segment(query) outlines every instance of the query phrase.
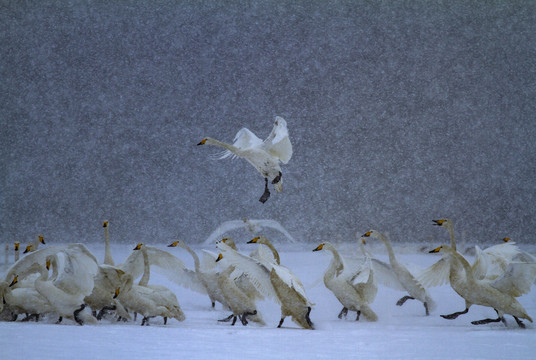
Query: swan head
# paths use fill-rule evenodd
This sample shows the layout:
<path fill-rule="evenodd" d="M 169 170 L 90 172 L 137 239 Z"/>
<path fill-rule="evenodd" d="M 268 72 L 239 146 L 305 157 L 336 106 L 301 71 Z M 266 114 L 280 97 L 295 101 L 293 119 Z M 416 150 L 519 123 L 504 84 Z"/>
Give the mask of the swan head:
<path fill-rule="evenodd" d="M 9 285 L 9 287 L 11 287 L 16 284 L 18 283 L 18 275 L 15 275 L 12 281 Z"/>
<path fill-rule="evenodd" d="M 27 245 L 27 246 L 24 252 L 23 253 L 25 254 L 29 252 L 32 252 L 33 250 L 33 246 L 34 245 L 31 244 Z"/>
<path fill-rule="evenodd" d="M 114 292 L 113 299 L 115 299 L 119 296 L 120 290 L 120 288 L 117 288 Z"/>
<path fill-rule="evenodd" d="M 316 248 L 312 250 L 313 252 L 318 251 L 324 250 L 323 249 L 325 245 L 325 243 L 320 243 L 322 244 L 319 244 Z"/>
<path fill-rule="evenodd" d="M 45 266 L 46 270 L 49 270 L 51 265 L 51 258 L 50 256 L 46 258 Z"/>
<path fill-rule="evenodd" d="M 218 262 L 223 259 L 223 257 L 222 253 L 220 253 L 215 261 L 216 262 Z"/>
<path fill-rule="evenodd" d="M 144 244 L 142 243 L 138 243 L 134 249 L 132 250 L 141 250 L 143 248 Z"/>
<path fill-rule="evenodd" d="M 203 139 L 197 144 L 198 146 L 203 145 L 206 143 L 207 139 L 208 138 L 205 138 Z"/>
<path fill-rule="evenodd" d="M 506 238 L 503 238 L 503 240 L 505 243 L 510 241 L 512 239 L 508 237 L 504 237 Z"/>
<path fill-rule="evenodd" d="M 452 225 L 452 221 L 449 219 L 441 219 L 439 220 L 431 220 L 435 223 L 432 225 L 443 227 L 447 227 Z"/>
<path fill-rule="evenodd" d="M 228 237 L 224 238 L 220 241 L 222 242 L 230 247 L 235 250 L 237 249 L 236 244 L 232 238 Z"/>
<path fill-rule="evenodd" d="M 44 236 L 41 234 L 39 235 L 38 236 L 38 241 L 42 244 L 46 244 L 44 240 Z"/>
<path fill-rule="evenodd" d="M 177 240 L 173 242 L 169 245 L 167 246 L 170 247 L 176 247 L 181 245 L 179 244 L 181 244 L 179 240 Z"/>
<path fill-rule="evenodd" d="M 258 236 L 251 240 L 246 243 L 250 244 L 249 243 L 263 244 L 267 244 L 269 242 L 267 238 L 261 235 L 262 236 Z"/>
<path fill-rule="evenodd" d="M 429 253 L 453 253 L 454 251 L 450 246 L 446 245 L 442 245 L 434 249 L 429 251 Z"/>
<path fill-rule="evenodd" d="M 370 236 L 376 237 L 380 236 L 379 235 L 378 231 L 374 230 L 371 230 L 367 232 L 360 236 L 363 238 L 372 237 Z"/>
<path fill-rule="evenodd" d="M 109 224 L 108 220 L 106 220 L 104 221 L 102 226 L 104 227 L 102 228 L 107 228 L 108 226 L 108 222 Z"/>
<path fill-rule="evenodd" d="M 19 242 L 15 242 L 14 245 L 14 249 L 15 251 L 19 251 L 20 244 Z"/>

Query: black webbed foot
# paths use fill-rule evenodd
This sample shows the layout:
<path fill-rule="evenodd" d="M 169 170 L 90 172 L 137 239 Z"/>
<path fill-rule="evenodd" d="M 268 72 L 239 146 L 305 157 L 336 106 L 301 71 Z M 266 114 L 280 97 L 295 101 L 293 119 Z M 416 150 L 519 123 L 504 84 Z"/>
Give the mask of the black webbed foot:
<path fill-rule="evenodd" d="M 276 184 L 280 182 L 282 177 L 282 174 L 280 170 L 279 173 L 274 179 L 273 179 L 271 183 L 274 184 Z"/>
<path fill-rule="evenodd" d="M 459 315 L 466 314 L 468 312 L 468 308 L 467 307 L 464 311 L 452 313 L 453 314 L 443 315 L 439 315 L 442 317 L 446 319 L 453 320 L 451 319 L 456 319 Z"/>
<path fill-rule="evenodd" d="M 343 307 L 338 316 L 339 320 L 340 318 L 341 320 L 344 315 L 345 319 L 348 313 L 348 308 L 344 307 Z"/>
<path fill-rule="evenodd" d="M 231 318 L 232 320 L 234 315 L 232 314 L 226 318 L 218 320 L 218 322 L 227 322 L 231 321 Z"/>
<path fill-rule="evenodd" d="M 524 323 L 518 318 L 514 316 L 514 318 L 516 321 L 516 322 L 520 328 L 524 328 L 522 329 L 526 328 Z M 504 320 L 503 322 L 505 322 Z"/>
<path fill-rule="evenodd" d="M 269 198 L 270 196 L 270 192 L 268 188 L 268 180 L 269 179 L 265 178 L 265 189 L 263 194 L 259 200 L 260 202 L 264 204 Z"/>
<path fill-rule="evenodd" d="M 233 320 L 231 324 L 231 326 L 234 326 L 237 320 L 237 316 L 233 315 Z"/>
<path fill-rule="evenodd" d="M 407 295 L 403 297 L 398 300 L 396 304 L 398 306 L 402 306 L 406 301 L 410 299 L 414 299 L 415 298 L 408 295 Z"/>
<path fill-rule="evenodd" d="M 308 325 L 309 325 L 311 329 L 315 329 L 314 328 L 313 324 L 310 318 L 310 313 L 312 308 L 309 305 L 308 310 L 305 317 Z"/>
<path fill-rule="evenodd" d="M 282 328 L 281 327 L 283 323 L 285 318 L 283 317 L 282 317 L 278 325 L 278 328 Z"/>
<path fill-rule="evenodd" d="M 359 321 L 361 313 L 362 312 L 358 310 L 357 312 L 356 321 Z"/>
<path fill-rule="evenodd" d="M 86 305 L 84 304 L 82 304 L 79 309 L 75 310 L 73 313 L 74 319 L 79 325 L 83 325 L 83 321 L 78 317 L 79 313 L 85 309 Z"/>

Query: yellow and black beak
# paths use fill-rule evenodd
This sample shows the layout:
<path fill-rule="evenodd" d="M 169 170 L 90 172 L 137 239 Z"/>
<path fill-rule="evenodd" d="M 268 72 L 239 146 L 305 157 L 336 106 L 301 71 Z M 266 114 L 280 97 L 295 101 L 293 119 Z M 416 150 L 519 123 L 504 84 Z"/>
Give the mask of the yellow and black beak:
<path fill-rule="evenodd" d="M 200 146 L 198 145 L 204 145 L 206 143 L 206 139 L 207 138 L 203 139 L 196 145 Z"/>
<path fill-rule="evenodd" d="M 509 242 L 511 239 L 508 237 L 504 237 L 506 238 L 503 238 L 504 243 L 505 242 Z"/>
<path fill-rule="evenodd" d="M 321 243 L 321 244 L 316 247 L 316 248 L 311 251 L 315 252 L 313 251 L 319 251 L 323 249 L 324 245 L 324 243 Z"/>
<path fill-rule="evenodd" d="M 140 250 L 143 245 L 143 243 L 138 243 L 134 249 L 132 250 Z"/>
<path fill-rule="evenodd" d="M 17 242 L 15 242 L 14 245 L 14 249 L 15 251 L 19 251 L 19 246 L 21 245 Z"/>
<path fill-rule="evenodd" d="M 445 222 L 447 220 L 442 219 L 440 220 L 431 220 L 435 223 L 432 225 L 438 226 L 442 226 Z"/>
<path fill-rule="evenodd" d="M 174 247 L 178 246 L 179 242 L 180 241 L 175 241 L 169 245 L 167 246 L 170 247 Z"/>
<path fill-rule="evenodd" d="M 370 236 L 372 233 L 372 231 L 370 231 L 366 232 L 366 233 L 361 236 L 363 237 L 370 237 Z"/>
<path fill-rule="evenodd" d="M 106 228 L 108 226 L 108 222 L 106 219 L 103 223 L 103 228 Z"/>
<path fill-rule="evenodd" d="M 247 242 L 248 244 L 253 243 L 257 243 L 260 238 L 261 237 L 255 237 L 255 238 Z"/>
<path fill-rule="evenodd" d="M 25 254 L 32 251 L 32 245 L 30 245 L 32 244 L 28 245 L 23 253 Z"/>
<path fill-rule="evenodd" d="M 50 260 L 47 260 L 45 264 L 46 270 L 49 270 L 50 268 L 50 264 L 51 266 Z"/>
<path fill-rule="evenodd" d="M 44 239 L 43 235 L 39 235 L 39 236 L 38 238 L 40 243 L 45 244 L 46 244 L 44 240 Z"/>
<path fill-rule="evenodd" d="M 219 262 L 222 258 L 223 260 L 223 255 L 220 253 L 217 258 L 216 261 L 217 262 Z"/>
<path fill-rule="evenodd" d="M 429 251 L 429 253 L 438 253 L 441 249 L 442 247 L 440 246 L 434 249 Z"/>
<path fill-rule="evenodd" d="M 14 279 L 12 281 L 9 285 L 9 287 L 11 287 L 17 283 L 18 283 L 18 275 L 15 275 Z"/>
<path fill-rule="evenodd" d="M 117 298 L 120 292 L 120 288 L 117 288 L 114 293 L 113 298 L 113 299 Z"/>

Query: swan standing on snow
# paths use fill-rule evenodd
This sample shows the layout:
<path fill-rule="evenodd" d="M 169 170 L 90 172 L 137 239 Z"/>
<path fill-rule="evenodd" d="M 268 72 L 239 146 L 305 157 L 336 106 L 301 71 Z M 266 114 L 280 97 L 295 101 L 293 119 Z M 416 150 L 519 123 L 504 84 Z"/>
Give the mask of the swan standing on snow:
<path fill-rule="evenodd" d="M 170 247 L 176 247 L 178 246 L 184 249 L 191 255 L 194 260 L 195 273 L 197 277 L 202 284 L 204 286 L 209 297 L 213 308 L 215 307 L 215 303 L 216 301 L 220 302 L 223 306 L 228 308 L 229 306 L 226 300 L 218 283 L 218 272 L 214 269 L 206 270 L 201 268 L 200 260 L 198 256 L 190 247 L 186 245 L 183 241 L 178 240 L 167 246 Z"/>
<path fill-rule="evenodd" d="M 283 118 L 276 116 L 273 129 L 268 137 L 263 141 L 252 132 L 246 128 L 242 128 L 236 135 L 232 145 L 207 137 L 196 145 L 210 144 L 222 147 L 226 149 L 218 158 L 223 159 L 231 156 L 244 158 L 258 170 L 265 179 L 265 190 L 259 201 L 264 204 L 270 196 L 270 192 L 268 188 L 268 180 L 274 185 L 274 189 L 278 192 L 282 192 L 282 171 L 279 163 L 287 164 L 292 155 L 292 146 L 290 141 L 286 122 Z"/>
<path fill-rule="evenodd" d="M 408 299 L 416 299 L 424 303 L 426 315 L 428 316 L 430 311 L 435 308 L 435 303 L 421 283 L 409 272 L 406 267 L 398 262 L 396 258 L 392 247 L 389 240 L 381 233 L 375 230 L 372 230 L 362 235 L 362 237 L 373 237 L 381 240 L 385 245 L 388 252 L 390 264 L 395 276 L 403 287 L 409 294 L 398 300 L 396 304 L 401 307 Z"/>
<path fill-rule="evenodd" d="M 245 228 L 252 236 L 256 236 L 266 228 L 273 229 L 282 233 L 291 243 L 295 243 L 296 241 L 280 223 L 274 220 L 266 219 L 260 219 L 254 220 L 246 218 L 240 220 L 233 220 L 225 221 L 214 230 L 204 242 L 205 245 L 211 245 L 224 236 L 228 232 L 237 229 Z"/>
<path fill-rule="evenodd" d="M 116 290 L 115 296 L 124 307 L 129 310 L 143 315 L 143 319 L 141 325 L 149 325 L 149 319 L 158 316 L 163 316 L 165 325 L 167 322 L 167 318 L 174 318 L 180 322 L 185 320 L 185 316 L 181 309 L 175 294 L 165 287 L 160 285 L 149 285 L 150 273 L 150 269 L 149 258 L 146 246 L 140 242 L 134 249 L 134 251 L 141 251 L 144 261 L 144 270 L 143 275 L 138 285 L 134 285 L 132 276 L 128 273 L 124 278 L 124 284 Z"/>
<path fill-rule="evenodd" d="M 377 293 L 377 287 L 374 282 L 372 273 L 370 267 L 362 267 L 366 272 L 365 276 L 366 280 L 354 285 L 353 280 L 360 275 L 361 269 L 350 269 L 346 267 L 344 261 L 334 246 L 328 242 L 324 242 L 319 245 L 313 251 L 329 250 L 333 256 L 331 261 L 324 275 L 324 284 L 335 296 L 341 303 L 344 306 L 339 315 L 339 319 L 350 310 L 357 312 L 356 322 L 358 321 L 361 313 L 370 321 L 376 321 L 378 318 L 374 311 L 370 308 L 369 304 L 374 300 Z M 370 265 L 370 258 L 368 260 Z"/>
<path fill-rule="evenodd" d="M 446 319 L 455 319 L 460 315 L 468 312 L 470 307 L 474 304 L 491 307 L 497 312 L 498 319 L 487 319 L 471 322 L 476 325 L 502 321 L 505 323 L 504 314 L 509 314 L 513 316 L 519 326 L 524 328 L 525 326 L 520 319 L 526 319 L 532 322 L 531 318 L 523 307 L 514 297 L 530 291 L 530 282 L 525 279 L 521 279 L 514 273 L 511 275 L 504 275 L 494 281 L 476 279 L 473 274 L 473 270 L 467 260 L 450 246 L 443 245 L 429 252 L 431 253 L 441 253 L 448 263 L 449 267 L 448 272 L 435 274 L 439 278 L 438 283 L 443 283 L 445 278 L 449 281 L 452 287 L 465 301 L 466 307 L 464 311 L 457 312 L 447 315 L 440 315 Z"/>

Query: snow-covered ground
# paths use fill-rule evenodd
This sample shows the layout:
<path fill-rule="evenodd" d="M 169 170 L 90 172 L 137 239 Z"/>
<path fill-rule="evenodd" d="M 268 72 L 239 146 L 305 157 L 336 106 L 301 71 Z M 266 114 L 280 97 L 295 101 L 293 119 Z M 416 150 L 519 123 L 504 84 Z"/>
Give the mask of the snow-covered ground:
<path fill-rule="evenodd" d="M 212 358 L 223 359 L 250 358 L 260 359 L 363 358 L 429 359 L 452 358 L 478 359 L 533 358 L 536 351 L 535 325 L 525 321 L 526 329 L 520 329 L 511 316 L 506 316 L 508 324 L 471 325 L 470 321 L 497 316 L 492 309 L 474 305 L 468 313 L 454 320 L 446 320 L 438 316 L 464 309 L 464 301 L 448 286 L 430 288 L 431 293 L 438 306 L 431 316 L 426 316 L 421 302 L 409 301 L 401 308 L 394 304 L 404 293 L 381 286 L 372 308 L 379 316 L 378 322 L 354 321 L 355 313 L 351 312 L 346 320 L 336 318 L 342 307 L 320 280 L 330 260 L 330 254 L 311 252 L 317 244 L 280 246 L 281 262 L 292 270 L 302 279 L 309 297 L 316 304 L 310 314 L 316 330 L 301 330 L 288 317 L 281 329 L 276 328 L 280 318 L 279 307 L 269 300 L 260 303 L 259 308 L 267 325 L 262 327 L 252 323 L 244 327 L 239 322 L 234 326 L 216 321 L 229 315 L 218 303 L 212 310 L 208 297 L 177 286 L 155 271 L 151 272 L 150 283 L 166 285 L 176 293 L 187 319 L 183 322 L 170 320 L 165 326 L 162 319 L 151 319 L 150 326 L 140 326 L 140 322 L 118 323 L 110 317 L 93 326 L 88 325 L 80 326 L 69 320 L 64 320 L 61 325 L 54 324 L 56 319 L 51 317 L 39 322 L 0 322 L 0 345 L 2 349 L 2 359 L 104 359 L 161 358 L 200 359 Z M 418 244 L 394 245 L 399 261 L 424 268 L 436 261 L 439 256 L 422 252 Z M 536 318 L 536 289 L 519 299 L 530 315 Z M 127 257 L 133 245 L 113 245 L 112 250 L 117 264 Z M 192 259 L 182 248 L 169 249 L 163 244 L 149 244 L 168 250 L 193 267 Z M 387 257 L 381 243 L 369 244 L 376 258 L 387 261 Z M 88 248 L 102 261 L 104 252 L 102 244 L 87 244 Z M 357 255 L 357 248 L 348 245 L 340 247 L 344 254 Z M 239 243 L 239 249 L 247 253 L 256 246 Z"/>

